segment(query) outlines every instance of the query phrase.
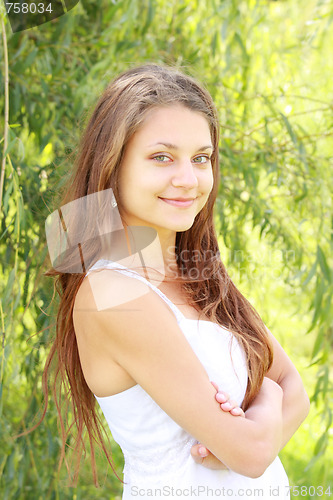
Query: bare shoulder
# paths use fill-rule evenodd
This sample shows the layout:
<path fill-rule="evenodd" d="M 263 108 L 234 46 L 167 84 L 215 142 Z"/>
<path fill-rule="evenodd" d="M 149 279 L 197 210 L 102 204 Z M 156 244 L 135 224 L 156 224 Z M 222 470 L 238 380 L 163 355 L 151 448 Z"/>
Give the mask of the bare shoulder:
<path fill-rule="evenodd" d="M 83 281 L 77 293 L 74 305 L 74 312 L 95 312 L 113 308 L 117 306 L 128 302 L 139 296 L 147 294 L 150 289 L 147 284 L 134 278 L 125 275 L 113 269 L 102 269 L 95 270 L 88 274 Z"/>
<path fill-rule="evenodd" d="M 73 311 L 73 320 L 82 368 L 89 386 L 97 394 L 109 394 L 119 392 L 141 380 L 142 371 L 146 371 L 149 363 L 155 363 L 159 355 L 168 357 L 167 351 L 161 351 L 162 343 L 167 340 L 162 338 L 170 329 L 183 343 L 187 343 L 177 324 L 176 319 L 166 303 L 144 282 L 136 278 L 125 275 L 115 270 L 105 269 L 91 272 L 83 281 L 77 293 Z"/>
<path fill-rule="evenodd" d="M 178 326 L 174 315 L 164 301 L 144 282 L 136 278 L 125 275 L 113 269 L 105 269 L 91 272 L 83 281 L 77 293 L 73 310 L 73 317 L 75 332 L 79 342 L 84 338 L 86 344 L 94 345 L 94 352 L 109 353 L 110 357 L 121 366 L 125 368 L 126 362 L 122 355 L 126 358 L 133 354 L 144 344 L 153 344 L 153 338 L 158 339 L 167 329 L 171 329 L 173 335 L 177 335 L 184 341 L 183 335 Z"/>
<path fill-rule="evenodd" d="M 103 269 L 90 272 L 84 279 L 77 293 L 73 310 L 73 319 L 76 336 L 82 347 L 82 338 L 90 347 L 94 343 L 94 351 L 100 353 L 100 351 L 112 353 L 112 359 L 117 351 L 117 346 L 113 344 L 119 335 L 124 335 L 124 327 L 131 331 L 133 327 L 131 322 L 143 322 L 147 315 L 154 316 L 156 312 L 156 295 L 147 284 L 135 278 L 127 276 L 113 269 Z"/>

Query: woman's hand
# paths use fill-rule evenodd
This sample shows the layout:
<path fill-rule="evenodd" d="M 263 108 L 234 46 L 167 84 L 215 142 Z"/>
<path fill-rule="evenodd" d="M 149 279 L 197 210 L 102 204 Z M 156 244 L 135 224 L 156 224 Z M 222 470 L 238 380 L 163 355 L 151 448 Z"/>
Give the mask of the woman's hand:
<path fill-rule="evenodd" d="M 228 470 L 228 468 L 203 445 L 199 443 L 192 446 L 191 450 L 191 454 L 195 462 L 207 468 L 214 470 Z M 229 399 L 229 395 L 223 391 L 219 391 L 217 384 L 215 382 L 211 382 L 217 392 L 215 396 L 217 402 L 219 402 L 222 410 L 230 413 L 235 416 L 245 417 L 243 410 L 239 407 L 235 401 Z"/>
<path fill-rule="evenodd" d="M 220 391 L 219 390 L 217 385 L 215 382 L 211 382 L 217 392 L 215 396 L 216 400 L 220 403 L 220 406 L 223 411 L 230 412 L 232 415 L 245 417 L 245 413 L 244 412 L 238 405 L 235 401 L 231 400 L 230 402 L 229 397 L 229 396 L 226 392 Z"/>

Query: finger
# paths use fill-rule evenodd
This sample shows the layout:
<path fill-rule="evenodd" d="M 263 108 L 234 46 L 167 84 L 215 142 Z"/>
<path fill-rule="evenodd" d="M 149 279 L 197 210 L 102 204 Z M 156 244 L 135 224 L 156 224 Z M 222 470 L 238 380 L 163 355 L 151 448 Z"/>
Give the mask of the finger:
<path fill-rule="evenodd" d="M 210 453 L 208 449 L 205 447 L 201 445 L 198 450 L 199 455 L 203 458 L 207 457 L 209 454 Z"/>
<path fill-rule="evenodd" d="M 199 443 L 191 447 L 191 454 L 194 461 L 198 464 L 210 469 L 217 470 L 227 470 L 227 467 L 218 459 L 203 445 Z M 200 451 L 206 453 L 208 454 L 204 457 L 200 455 Z"/>
<path fill-rule="evenodd" d="M 220 403 L 224 403 L 228 401 L 229 399 L 229 395 L 227 393 L 220 391 L 215 395 L 216 400 Z"/>
<path fill-rule="evenodd" d="M 233 408 L 230 412 L 232 415 L 237 416 L 245 417 L 245 414 L 243 410 L 239 407 L 234 407 L 236 408 Z"/>
<path fill-rule="evenodd" d="M 191 452 L 192 458 L 195 463 L 201 465 L 203 464 L 204 458 L 192 453 L 192 450 Z"/>
<path fill-rule="evenodd" d="M 227 402 L 220 405 L 222 410 L 228 412 L 235 416 L 240 416 L 245 417 L 245 413 L 243 411 L 238 405 L 236 401 L 232 400 L 231 401 L 227 401 Z"/>
<path fill-rule="evenodd" d="M 238 408 L 239 406 L 236 401 L 232 400 L 225 402 L 220 405 L 223 410 L 225 411 L 229 411 L 229 412 L 235 408 Z"/>
<path fill-rule="evenodd" d="M 209 453 L 209 451 L 205 446 L 200 443 L 199 443 L 192 446 L 191 451 L 192 456 L 197 456 L 202 458 L 206 457 Z"/>
<path fill-rule="evenodd" d="M 218 386 L 215 382 L 211 381 L 212 386 L 213 385 L 217 392 L 219 391 Z"/>
<path fill-rule="evenodd" d="M 200 444 L 197 444 L 193 445 L 190 451 L 191 455 L 196 463 L 202 465 L 203 462 L 206 457 L 208 456 L 209 452 L 206 447 L 205 447 L 199 443 Z M 200 449 L 200 453 L 199 451 Z"/>

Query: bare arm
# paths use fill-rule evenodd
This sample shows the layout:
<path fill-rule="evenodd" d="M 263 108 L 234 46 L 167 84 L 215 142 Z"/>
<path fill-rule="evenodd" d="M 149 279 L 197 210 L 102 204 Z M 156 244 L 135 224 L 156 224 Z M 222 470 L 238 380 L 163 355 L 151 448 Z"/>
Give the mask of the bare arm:
<path fill-rule="evenodd" d="M 283 402 L 282 406 L 283 426 L 283 430 L 280 450 L 284 447 L 308 415 L 310 406 L 309 399 L 304 387 L 300 376 L 297 370 L 285 352 L 269 330 L 268 331 L 273 344 L 274 354 L 274 360 L 271 368 L 266 376 L 270 378 L 280 385 L 283 391 Z"/>
<path fill-rule="evenodd" d="M 277 383 L 283 391 L 282 414 L 282 433 L 279 451 L 283 448 L 293 435 L 304 420 L 308 414 L 310 404 L 300 376 L 297 370 L 285 352 L 268 329 L 270 339 L 273 345 L 274 357 L 272 366 L 266 376 Z M 223 464 L 206 449 L 205 456 L 200 455 L 199 451 L 201 444 L 192 447 L 191 453 L 195 461 L 210 468 L 217 469 L 223 469 L 227 467 Z M 251 411 L 252 417 L 256 419 L 256 412 L 261 412 L 261 407 L 260 400 L 254 400 L 255 405 L 251 405 L 245 414 L 247 418 Z M 216 398 L 220 403 L 225 400 L 217 393 Z"/>
<path fill-rule="evenodd" d="M 95 350 L 101 350 L 124 369 L 156 402 L 172 419 L 204 445 L 221 461 L 229 468 L 241 474 L 251 477 L 259 477 L 277 455 L 280 446 L 282 427 L 282 390 L 276 383 L 267 380 L 263 394 L 258 396 L 259 412 L 252 411 L 247 418 L 236 418 L 228 413 L 222 412 L 215 398 L 215 391 L 203 366 L 196 356 L 179 327 L 173 314 L 159 296 L 150 290 L 136 293 L 138 298 L 126 303 L 98 311 L 93 302 L 89 280 L 85 280 L 78 293 L 74 311 L 74 322 L 77 335 L 93 336 L 92 345 Z M 115 271 L 108 270 L 99 273 L 94 279 L 93 287 L 98 287 L 102 297 L 111 297 L 110 284 L 117 290 L 117 295 L 131 287 L 131 294 L 134 287 L 148 287 L 140 281 L 121 275 Z M 198 401 L 200 401 L 200 411 L 198 411 Z"/>

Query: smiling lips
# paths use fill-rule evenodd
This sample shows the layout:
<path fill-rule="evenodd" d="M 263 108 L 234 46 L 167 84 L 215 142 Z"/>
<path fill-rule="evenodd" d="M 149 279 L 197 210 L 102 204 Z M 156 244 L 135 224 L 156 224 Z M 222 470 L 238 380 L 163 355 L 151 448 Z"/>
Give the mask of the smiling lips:
<path fill-rule="evenodd" d="M 162 198 L 160 197 L 161 200 L 164 201 L 164 202 L 177 207 L 183 207 L 185 208 L 191 206 L 196 198 L 180 198 L 174 199 Z"/>

